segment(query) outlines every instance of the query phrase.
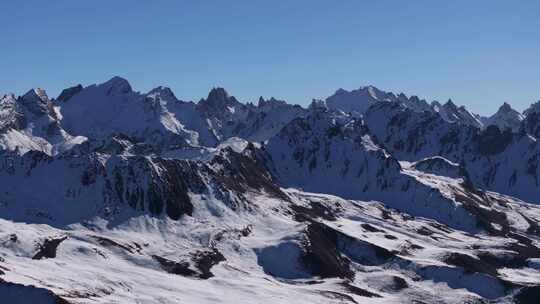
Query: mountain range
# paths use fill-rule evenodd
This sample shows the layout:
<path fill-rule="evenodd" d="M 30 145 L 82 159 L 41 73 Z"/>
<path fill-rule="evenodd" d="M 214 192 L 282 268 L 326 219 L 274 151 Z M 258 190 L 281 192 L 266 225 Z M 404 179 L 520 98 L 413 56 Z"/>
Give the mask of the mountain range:
<path fill-rule="evenodd" d="M 212 88 L 207 97 L 197 102 L 179 100 L 170 88 L 158 87 L 146 93 L 135 92 L 127 80 L 116 76 L 105 83 L 85 87 L 79 85 L 63 90 L 57 98 L 50 98 L 43 89 L 32 89 L 22 96 L 4 95 L 0 103 L 0 295 L 10 303 L 308 303 L 536 303 L 540 290 L 540 101 L 521 114 L 505 102 L 494 115 L 484 118 L 449 100 L 445 104 L 388 92 L 369 86 L 350 91 L 339 89 L 331 96 L 304 107 L 273 98 L 259 98 L 257 104 L 240 102 L 223 88 Z"/>

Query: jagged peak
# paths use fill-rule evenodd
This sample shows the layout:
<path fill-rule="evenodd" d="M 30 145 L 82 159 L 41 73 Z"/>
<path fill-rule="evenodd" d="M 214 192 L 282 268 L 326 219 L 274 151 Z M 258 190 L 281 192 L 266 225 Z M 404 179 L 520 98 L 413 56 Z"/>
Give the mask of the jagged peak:
<path fill-rule="evenodd" d="M 521 120 L 522 116 L 519 112 L 512 108 L 512 107 L 509 103 L 505 102 L 499 107 L 498 111 L 492 116 L 507 115 L 509 114 L 514 115 Z"/>
<path fill-rule="evenodd" d="M 325 101 L 321 99 L 312 99 L 312 101 L 308 107 L 309 110 L 327 110 L 328 108 L 326 101 Z"/>
<path fill-rule="evenodd" d="M 274 97 L 270 97 L 270 99 L 266 100 L 261 96 L 258 101 L 258 107 L 273 107 L 278 106 L 287 105 L 287 102 L 282 100 L 275 99 Z"/>
<path fill-rule="evenodd" d="M 393 92 L 389 92 L 387 93 L 386 94 L 386 100 L 393 101 L 397 100 L 398 99 L 398 95 L 397 97 Z"/>
<path fill-rule="evenodd" d="M 209 93 L 207 99 L 201 99 L 196 106 L 199 110 L 203 111 L 207 115 L 211 115 L 220 117 L 224 115 L 232 114 L 237 113 L 236 110 L 244 109 L 246 106 L 238 101 L 234 96 L 229 96 L 228 92 L 224 88 L 220 87 L 214 87 Z"/>
<path fill-rule="evenodd" d="M 499 109 L 499 111 L 505 111 L 503 112 L 512 111 L 513 109 L 509 103 L 505 102 L 504 102 Z"/>
<path fill-rule="evenodd" d="M 33 88 L 23 95 L 21 98 L 24 101 L 39 101 L 45 103 L 49 101 L 49 99 L 46 93 L 46 91 L 40 88 Z"/>
<path fill-rule="evenodd" d="M 372 85 L 368 85 L 358 89 L 358 91 L 364 92 L 374 99 L 380 99 L 381 95 L 383 96 L 387 94 L 376 87 Z"/>
<path fill-rule="evenodd" d="M 484 123 L 489 127 L 489 125 L 494 125 L 498 126 L 502 131 L 509 128 L 515 131 L 519 130 L 521 122 L 524 118 L 522 114 L 512 108 L 509 104 L 505 102 L 499 108 L 497 112 L 488 118 L 484 119 Z"/>
<path fill-rule="evenodd" d="M 199 102 L 199 106 L 206 108 L 211 108 L 217 110 L 222 110 L 226 106 L 233 106 L 239 103 L 234 96 L 229 96 L 228 92 L 224 88 L 220 87 L 214 87 L 209 93 L 207 98 L 203 99 Z"/>
<path fill-rule="evenodd" d="M 397 97 L 398 98 L 401 100 L 406 100 L 409 98 L 402 92 L 398 94 Z"/>
<path fill-rule="evenodd" d="M 531 106 L 522 113 L 526 116 L 533 113 L 540 113 L 540 100 L 530 105 Z"/>
<path fill-rule="evenodd" d="M 11 102 L 17 101 L 16 100 L 16 98 L 14 94 L 12 93 L 8 93 L 10 94 L 6 94 L 1 97 L 3 98 L 0 98 L 0 103 Z"/>
<path fill-rule="evenodd" d="M 229 95 L 227 91 L 223 88 L 221 87 L 216 87 L 212 88 L 208 95 L 207 100 L 208 101 L 219 101 L 223 102 L 229 99 Z"/>
<path fill-rule="evenodd" d="M 22 96 L 17 99 L 17 102 L 21 104 L 22 106 L 35 115 L 40 116 L 50 111 L 50 101 L 44 89 L 36 88 L 30 90 Z"/>
<path fill-rule="evenodd" d="M 349 94 L 358 95 L 358 94 L 367 95 L 375 99 L 380 99 L 382 95 L 384 97 L 387 93 L 383 91 L 372 85 L 367 85 L 365 86 L 361 86 L 357 89 L 350 91 L 340 88 L 336 90 L 333 96 L 345 95 Z"/>
<path fill-rule="evenodd" d="M 410 98 L 411 101 L 415 102 L 419 102 L 421 101 L 419 97 L 416 95 L 412 95 Z"/>
<path fill-rule="evenodd" d="M 124 94 L 133 92 L 132 88 L 128 81 L 127 80 L 123 78 L 118 76 L 113 76 L 110 80 L 98 86 L 102 87 L 107 89 L 107 95 L 109 95 Z"/>
<path fill-rule="evenodd" d="M 457 108 L 456 104 L 451 100 L 453 99 L 448 99 L 448 100 L 443 106 L 443 107 L 448 108 L 454 108 L 458 109 Z"/>
<path fill-rule="evenodd" d="M 146 95 L 152 97 L 158 97 L 164 100 L 171 100 L 175 101 L 178 100 L 175 95 L 173 91 L 168 87 L 160 86 L 157 87 L 149 91 Z"/>

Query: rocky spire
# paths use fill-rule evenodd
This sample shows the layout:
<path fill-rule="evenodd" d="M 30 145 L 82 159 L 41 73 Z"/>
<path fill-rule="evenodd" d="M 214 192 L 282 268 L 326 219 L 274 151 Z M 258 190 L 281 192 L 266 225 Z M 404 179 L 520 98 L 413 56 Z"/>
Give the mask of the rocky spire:
<path fill-rule="evenodd" d="M 209 111 L 221 111 L 225 110 L 225 107 L 229 106 L 233 106 L 239 104 L 239 103 L 234 96 L 229 96 L 228 92 L 224 88 L 216 87 L 211 90 L 208 95 L 207 99 L 202 99 L 199 103 L 199 107 L 204 110 Z"/>

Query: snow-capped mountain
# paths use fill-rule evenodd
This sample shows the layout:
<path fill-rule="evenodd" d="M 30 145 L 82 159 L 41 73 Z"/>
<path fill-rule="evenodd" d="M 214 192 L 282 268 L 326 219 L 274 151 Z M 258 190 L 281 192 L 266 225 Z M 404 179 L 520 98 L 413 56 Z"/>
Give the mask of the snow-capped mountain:
<path fill-rule="evenodd" d="M 436 112 L 446 121 L 452 123 L 456 123 L 468 125 L 480 128 L 484 125 L 479 117 L 479 116 L 474 114 L 470 112 L 463 106 L 458 106 L 454 104 L 452 100 L 448 100 L 446 103 L 441 105 L 439 102 L 435 101 L 431 103 L 432 109 Z"/>
<path fill-rule="evenodd" d="M 540 165 L 538 105 L 526 111 L 522 122 L 508 104 L 483 123 L 478 116 L 450 102 L 442 105 L 399 94 L 387 93 L 370 86 L 349 92 L 341 89 L 326 100 L 314 100 L 308 109 L 271 98 L 260 98 L 257 104 L 241 102 L 222 88 L 214 88 L 199 103 L 179 100 L 170 88 L 160 86 L 145 93 L 135 92 L 127 80 L 116 76 L 103 84 L 68 88 L 51 100 L 42 89 L 33 89 L 23 96 L 5 95 L 0 102 L 0 278 L 0 298 L 8 303 L 373 303 L 535 303 L 540 289 Z"/>
<path fill-rule="evenodd" d="M 7 150 L 19 149 L 23 153 L 33 150 L 42 151 L 50 155 L 66 149 L 87 139 L 91 141 L 103 141 L 119 134 L 129 137 L 133 142 L 151 147 L 153 152 L 157 151 L 190 149 L 194 147 L 214 147 L 231 137 L 240 137 L 253 141 L 264 141 L 276 134 L 283 126 L 296 117 L 302 116 L 306 109 L 271 98 L 267 101 L 261 97 L 258 105 L 240 103 L 221 88 L 212 89 L 207 97 L 198 103 L 179 101 L 168 87 L 158 87 L 145 94 L 133 91 L 128 81 L 119 77 L 115 77 L 104 83 L 85 87 L 80 85 L 64 90 L 55 101 L 51 101 L 42 89 L 31 90 L 19 99 L 12 95 L 7 95 L 2 98 L 0 115 L 2 135 L 0 146 Z"/>
<path fill-rule="evenodd" d="M 42 89 L 32 89 L 22 96 L 18 98 L 11 94 L 3 97 L 0 101 L 0 150 L 17 151 L 20 155 L 30 151 L 41 151 L 48 154 L 52 154 L 58 151 L 63 151 L 85 140 L 85 137 L 73 136 L 63 129 L 60 122 L 61 116 L 58 109 L 53 103 Z"/>
<path fill-rule="evenodd" d="M 276 134 L 288 123 L 296 117 L 302 116 L 305 110 L 299 106 L 290 105 L 283 101 L 277 100 L 273 98 L 266 100 L 260 97 L 257 105 L 240 103 L 234 96 L 229 96 L 225 89 L 221 88 L 214 88 L 210 92 L 207 98 L 200 101 L 197 105 L 198 110 L 208 123 L 208 127 L 214 135 L 218 142 L 234 136 L 241 137 L 253 141 L 265 141 Z"/>
<path fill-rule="evenodd" d="M 346 112 L 364 113 L 370 106 L 379 101 L 388 100 L 387 93 L 380 90 L 372 86 L 365 86 L 367 87 L 362 87 L 356 90 L 349 91 L 342 89 L 337 90 L 334 94 L 326 99 L 326 104 L 330 109 L 339 110 Z"/>
<path fill-rule="evenodd" d="M 401 93 L 396 96 L 395 94 L 382 91 L 373 86 L 365 86 L 355 90 L 349 91 L 343 89 L 339 89 L 331 96 L 325 100 L 328 108 L 335 110 L 340 110 L 349 113 L 363 114 L 369 107 L 378 102 L 389 101 L 398 103 L 415 111 L 430 111 L 431 109 L 429 105 L 425 100 L 421 100 L 416 96 L 407 97 L 405 94 Z"/>
<path fill-rule="evenodd" d="M 62 126 L 71 133 L 94 139 L 103 139 L 116 134 L 123 134 L 155 145 L 180 146 L 194 145 L 198 144 L 196 134 L 186 129 L 167 108 L 167 104 L 156 98 L 155 91 L 151 91 L 147 96 L 133 91 L 130 85 L 126 80 L 119 77 L 115 77 L 101 85 L 93 85 L 83 89 L 71 97 L 68 102 L 61 103 L 62 121 Z"/>
<path fill-rule="evenodd" d="M 401 108 L 391 103 L 381 103 L 372 107 L 366 114 L 366 123 L 373 134 L 392 155 L 400 160 L 415 161 L 430 157 L 441 156 L 453 162 L 459 163 L 468 171 L 473 182 L 479 187 L 518 197 L 525 200 L 537 203 L 540 172 L 537 165 L 540 155 L 540 147 L 536 139 L 525 133 L 513 133 L 509 128 L 502 131 L 495 125 L 482 129 L 470 126 L 451 123 L 432 113 L 427 112 L 419 113 Z"/>
<path fill-rule="evenodd" d="M 515 132 L 519 131 L 522 122 L 524 118 L 522 114 L 512 108 L 508 103 L 504 103 L 498 110 L 496 113 L 489 117 L 485 120 L 484 125 L 488 126 L 490 125 L 494 125 L 498 127 L 502 130 L 506 129 L 510 129 Z"/>

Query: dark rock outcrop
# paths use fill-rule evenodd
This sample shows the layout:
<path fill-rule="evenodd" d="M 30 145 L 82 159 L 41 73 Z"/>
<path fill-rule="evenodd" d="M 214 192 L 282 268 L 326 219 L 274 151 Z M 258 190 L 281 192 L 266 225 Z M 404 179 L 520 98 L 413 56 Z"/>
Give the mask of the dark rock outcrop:
<path fill-rule="evenodd" d="M 42 244 L 38 244 L 38 250 L 36 254 L 32 257 L 32 259 L 39 260 L 45 258 L 55 258 L 57 253 L 57 249 L 60 244 L 61 243 L 67 239 L 67 236 L 61 236 L 63 237 L 49 238 L 45 239 Z"/>

